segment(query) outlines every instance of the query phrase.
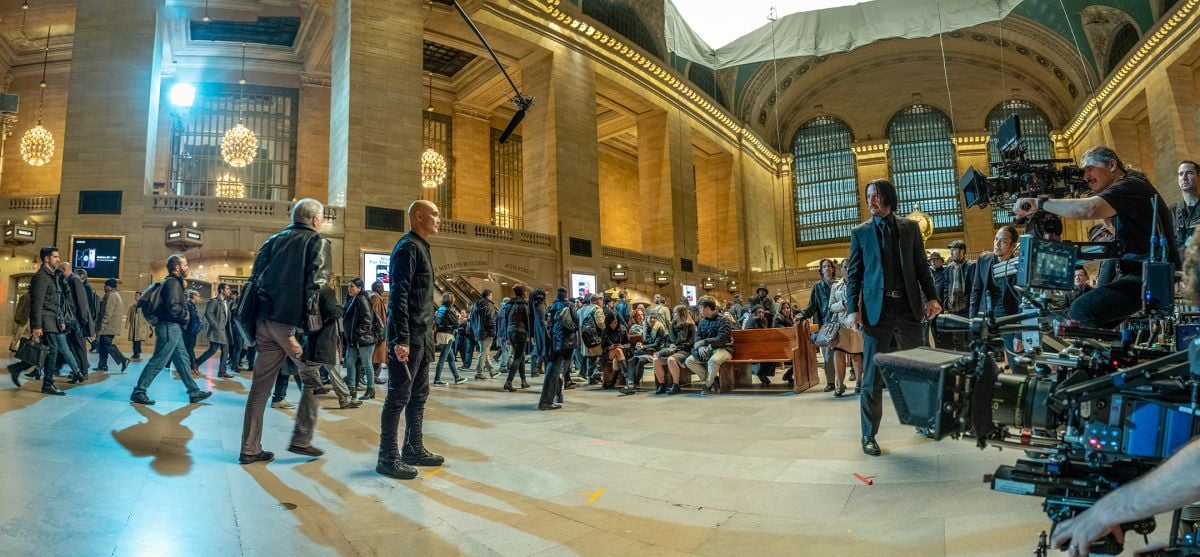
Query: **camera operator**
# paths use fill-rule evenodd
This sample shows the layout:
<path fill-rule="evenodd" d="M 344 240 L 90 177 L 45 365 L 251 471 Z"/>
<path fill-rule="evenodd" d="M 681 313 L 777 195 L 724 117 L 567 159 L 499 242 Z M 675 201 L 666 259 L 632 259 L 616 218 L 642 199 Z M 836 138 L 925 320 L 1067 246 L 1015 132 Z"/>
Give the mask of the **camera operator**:
<path fill-rule="evenodd" d="M 1041 211 L 1075 220 L 1105 219 L 1114 227 L 1116 239 L 1123 241 L 1123 254 L 1118 264 L 1120 276 L 1112 282 L 1101 286 L 1078 298 L 1070 309 L 1070 317 L 1086 327 L 1113 328 L 1142 308 L 1142 265 L 1150 253 L 1154 206 L 1151 201 L 1159 193 L 1145 176 L 1135 171 L 1129 171 L 1111 148 L 1099 146 L 1088 150 L 1082 157 L 1084 179 L 1094 196 L 1082 199 L 1021 198 L 1015 202 L 1013 212 L 1018 217 L 1027 217 Z M 1159 217 L 1159 231 L 1167 241 L 1166 257 L 1179 268 L 1179 257 L 1167 207 L 1160 197 L 1157 202 Z"/>
<path fill-rule="evenodd" d="M 1195 473 L 1200 467 L 1200 439 L 1194 439 L 1152 471 L 1134 482 L 1124 485 L 1101 499 L 1088 510 L 1073 518 L 1059 523 L 1052 535 L 1051 547 L 1065 547 L 1070 557 L 1089 555 L 1089 544 L 1111 532 L 1123 543 L 1123 534 L 1120 525 L 1186 506 L 1200 500 L 1200 477 Z M 1190 294 L 1192 305 L 1200 305 L 1200 243 L 1193 239 L 1188 248 L 1184 270 L 1184 289 Z"/>

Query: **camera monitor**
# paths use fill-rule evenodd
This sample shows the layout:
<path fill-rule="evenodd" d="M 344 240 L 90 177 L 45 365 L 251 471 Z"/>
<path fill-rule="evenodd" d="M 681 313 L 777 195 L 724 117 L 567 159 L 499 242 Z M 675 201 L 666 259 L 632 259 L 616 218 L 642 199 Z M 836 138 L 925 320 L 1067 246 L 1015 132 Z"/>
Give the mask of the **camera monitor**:
<path fill-rule="evenodd" d="M 1074 275 L 1077 258 L 1077 247 L 1070 244 L 1037 238 L 1030 235 L 1022 235 L 1020 239 L 1020 254 L 1017 278 L 1017 284 L 1024 287 L 1051 290 L 1072 290 L 1074 286 Z"/>
<path fill-rule="evenodd" d="M 999 127 L 995 135 L 995 144 L 1005 160 L 1017 159 L 1021 154 L 1021 133 L 1020 118 L 1018 114 L 1013 114 Z"/>
<path fill-rule="evenodd" d="M 987 177 L 972 166 L 971 165 L 959 180 L 958 186 L 963 195 L 967 207 L 984 207 L 990 198 L 991 194 Z"/>
<path fill-rule="evenodd" d="M 74 269 L 82 269 L 87 272 L 89 279 L 115 279 L 120 278 L 120 270 L 123 251 L 123 237 L 109 236 L 71 236 L 71 243 L 72 250 L 70 261 Z"/>

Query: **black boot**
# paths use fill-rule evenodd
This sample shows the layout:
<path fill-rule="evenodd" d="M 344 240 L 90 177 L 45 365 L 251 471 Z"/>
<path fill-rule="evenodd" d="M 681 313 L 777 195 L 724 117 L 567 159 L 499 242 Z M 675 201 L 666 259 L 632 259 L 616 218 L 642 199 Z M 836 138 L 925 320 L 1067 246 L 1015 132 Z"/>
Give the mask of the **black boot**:
<path fill-rule="evenodd" d="M 667 393 L 668 387 L 665 383 L 660 383 L 657 388 L 654 394 L 657 395 L 662 395 Z"/>
<path fill-rule="evenodd" d="M 513 388 L 511 380 L 507 380 L 503 386 L 503 390 L 511 392 L 515 392 L 516 389 Z"/>
<path fill-rule="evenodd" d="M 372 385 L 367 385 L 365 392 L 358 398 L 361 400 L 376 399 L 376 388 Z"/>
<path fill-rule="evenodd" d="M 404 442 L 400 457 L 403 463 L 414 466 L 441 466 L 445 461 L 444 457 L 429 452 L 423 445 L 423 434 L 422 429 L 423 415 L 417 415 L 413 412 L 406 412 L 406 421 Z"/>
<path fill-rule="evenodd" d="M 416 478 L 419 473 L 417 469 L 405 463 L 398 457 L 393 455 L 388 457 L 381 456 L 377 462 L 376 471 L 377 473 L 398 479 L 408 480 Z"/>

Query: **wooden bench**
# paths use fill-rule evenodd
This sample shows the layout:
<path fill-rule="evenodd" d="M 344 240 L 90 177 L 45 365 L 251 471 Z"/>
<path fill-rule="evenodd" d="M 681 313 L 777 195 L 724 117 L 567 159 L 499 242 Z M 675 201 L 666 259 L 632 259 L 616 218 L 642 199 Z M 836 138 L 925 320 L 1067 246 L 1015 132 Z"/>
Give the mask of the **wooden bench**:
<path fill-rule="evenodd" d="M 626 384 L 623 373 L 614 378 L 614 373 L 611 362 L 607 358 L 606 352 L 601 355 L 601 385 L 623 386 Z M 643 336 L 639 334 L 629 334 L 631 350 L 626 355 L 627 359 L 632 357 L 633 347 L 643 341 Z"/>
<path fill-rule="evenodd" d="M 758 363 L 781 363 L 783 368 L 791 367 L 793 372 L 794 392 L 799 393 L 819 383 L 815 349 L 809 339 L 811 326 L 806 319 L 791 328 L 733 330 L 734 347 L 731 358 L 722 364 L 719 372 L 721 392 L 729 392 L 738 387 L 750 386 L 753 382 L 750 373 L 750 365 Z"/>

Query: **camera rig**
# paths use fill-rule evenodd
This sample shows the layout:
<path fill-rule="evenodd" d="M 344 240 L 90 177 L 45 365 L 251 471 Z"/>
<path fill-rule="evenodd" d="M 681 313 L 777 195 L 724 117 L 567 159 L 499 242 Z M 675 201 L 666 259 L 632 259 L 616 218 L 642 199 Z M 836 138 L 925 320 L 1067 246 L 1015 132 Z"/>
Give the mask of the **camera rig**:
<path fill-rule="evenodd" d="M 990 164 L 992 176 L 986 176 L 971 166 L 960 179 L 958 186 L 963 193 L 966 206 L 984 208 L 991 206 L 1012 210 L 1012 206 L 1016 199 L 1024 197 L 1040 197 L 1057 198 L 1078 197 L 1088 192 L 1082 170 L 1069 159 L 1027 160 L 1027 147 L 1021 135 L 1020 116 L 1015 114 L 1005 121 L 994 135 L 995 144 L 1001 155 L 1001 161 Z M 1038 212 L 1028 217 L 1017 219 L 1016 223 L 1027 227 L 1027 231 L 1040 237 L 1047 234 L 1057 236 L 1063 232 L 1061 219 L 1055 215 L 1043 212 Z"/>
<path fill-rule="evenodd" d="M 992 490 L 1043 498 L 1043 509 L 1054 525 L 1088 509 L 1107 494 L 1145 474 L 1188 442 L 1200 429 L 1200 341 L 1136 344 L 1133 335 L 1068 326 L 1043 306 L 1007 317 L 939 315 L 933 322 L 938 332 L 968 332 L 972 338 L 970 353 L 920 348 L 876 356 L 875 363 L 887 384 L 901 423 L 917 427 L 932 439 L 972 438 L 980 448 L 991 446 L 1024 450 L 1027 457 L 999 468 L 990 476 Z M 1021 254 L 1013 274 L 1021 295 L 1037 307 L 1036 293 L 1069 288 L 1079 252 L 1077 245 L 1041 240 L 1028 235 L 1021 237 Z M 999 363 L 1001 335 L 1014 333 L 1039 338 L 1024 354 L 1010 357 L 1012 373 L 1002 373 Z M 1158 555 L 1200 555 L 1200 545 L 1191 533 L 1181 532 L 1181 514 L 1177 510 L 1171 525 L 1171 548 Z M 1124 549 L 1112 535 L 1092 545 L 1091 552 L 1117 554 Z M 1157 527 L 1152 518 L 1122 525 L 1123 530 L 1147 535 Z M 1050 548 L 1044 531 L 1035 554 L 1042 555 Z M 1147 312 L 1147 319 L 1162 319 Z"/>

